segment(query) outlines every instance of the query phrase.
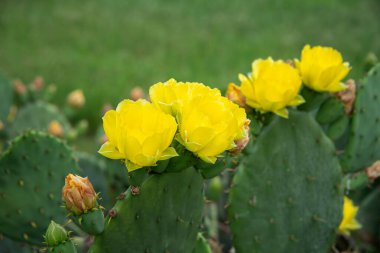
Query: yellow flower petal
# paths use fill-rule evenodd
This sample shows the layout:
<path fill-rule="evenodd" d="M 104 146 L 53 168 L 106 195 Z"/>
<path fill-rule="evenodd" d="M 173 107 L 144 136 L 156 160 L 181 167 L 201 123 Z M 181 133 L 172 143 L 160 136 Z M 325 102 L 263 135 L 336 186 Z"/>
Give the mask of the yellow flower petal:
<path fill-rule="evenodd" d="M 123 159 L 124 157 L 124 155 L 119 152 L 113 144 L 109 141 L 106 141 L 101 147 L 98 152 L 99 153 L 104 156 L 111 159 Z"/>

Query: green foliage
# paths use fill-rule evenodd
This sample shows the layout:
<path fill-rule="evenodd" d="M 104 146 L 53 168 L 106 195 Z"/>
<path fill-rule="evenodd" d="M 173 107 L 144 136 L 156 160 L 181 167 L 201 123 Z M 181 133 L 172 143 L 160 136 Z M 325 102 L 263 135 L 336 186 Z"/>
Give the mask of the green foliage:
<path fill-rule="evenodd" d="M 230 192 L 228 213 L 235 246 L 237 253 L 254 252 L 276 253 L 295 252 L 302 252 L 314 253 L 327 252 L 335 237 L 335 231 L 341 220 L 343 201 L 343 193 L 341 185 L 341 169 L 332 143 L 324 134 L 322 130 L 310 115 L 300 112 L 291 112 L 289 119 L 275 118 L 271 124 L 265 128 L 257 140 L 250 155 L 244 159 L 238 169 L 233 181 Z"/>
<path fill-rule="evenodd" d="M 124 199 L 120 199 L 111 210 L 110 214 L 106 220 L 106 227 L 104 232 L 99 236 L 97 236 L 90 252 L 95 253 L 111 252 L 116 253 L 157 252 L 178 252 L 185 253 L 192 252 L 196 242 L 196 237 L 201 221 L 201 217 L 203 206 L 203 180 L 201 176 L 192 166 L 182 171 L 176 172 L 150 175 L 138 188 L 134 187 L 129 189 L 125 192 Z"/>
<path fill-rule="evenodd" d="M 33 253 L 35 252 L 30 246 L 21 244 L 21 243 L 5 238 L 0 238 L 0 252 L 3 253 Z"/>
<path fill-rule="evenodd" d="M 11 83 L 6 79 L 0 75 L 0 123 L 4 125 L 7 120 L 7 119 L 13 99 L 13 89 Z"/>
<path fill-rule="evenodd" d="M 374 162 L 380 159 L 380 112 L 379 108 L 380 100 L 380 64 L 378 64 L 370 71 L 364 81 L 357 88 L 357 92 L 349 139 L 342 163 L 343 169 L 347 172 L 353 172 L 361 170 L 369 166 Z"/>
<path fill-rule="evenodd" d="M 24 107 L 21 108 L 19 112 L 18 112 L 10 130 L 10 134 L 14 137 L 23 132 L 27 130 L 31 130 L 42 131 L 47 132 L 50 124 L 53 121 L 58 121 L 62 127 L 64 133 L 68 133 L 70 129 L 70 125 L 68 121 L 64 115 L 59 112 L 58 108 L 54 105 L 42 102 L 35 102 L 37 103 L 28 104 Z"/>
<path fill-rule="evenodd" d="M 38 132 L 29 132 L 16 138 L 6 152 L 3 153 L 0 159 L 0 232 L 13 239 L 27 242 L 31 244 L 42 245 L 43 240 L 42 236 L 45 232 L 49 223 L 52 219 L 63 224 L 66 216 L 66 211 L 62 208 L 61 191 L 65 177 L 69 173 L 77 173 L 77 168 L 70 149 L 61 141 L 57 139 Z"/>

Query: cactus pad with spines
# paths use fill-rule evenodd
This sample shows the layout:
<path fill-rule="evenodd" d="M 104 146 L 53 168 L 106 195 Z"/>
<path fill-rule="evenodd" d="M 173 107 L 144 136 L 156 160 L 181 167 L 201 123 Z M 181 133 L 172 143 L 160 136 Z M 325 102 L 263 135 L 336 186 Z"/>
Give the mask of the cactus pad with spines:
<path fill-rule="evenodd" d="M 35 103 L 29 104 L 22 108 L 20 110 L 17 114 L 15 119 L 10 130 L 10 134 L 13 136 L 16 136 L 26 130 L 32 130 L 48 132 L 49 124 L 53 121 L 58 121 L 63 129 L 64 133 L 68 133 L 71 127 L 66 117 L 62 114 L 60 112 L 56 106 L 43 102 L 37 102 Z"/>
<path fill-rule="evenodd" d="M 43 243 L 43 235 L 51 219 L 64 223 L 67 212 L 62 206 L 61 191 L 65 177 L 69 173 L 77 173 L 76 164 L 72 156 L 71 150 L 61 141 L 55 138 L 42 133 L 32 132 L 28 132 L 16 138 L 7 151 L 3 153 L 0 159 L 0 232 L 13 239 L 27 242 L 31 244 L 40 245 Z"/>
<path fill-rule="evenodd" d="M 341 185 L 341 169 L 332 143 L 312 117 L 306 113 L 298 112 L 291 112 L 289 119 L 276 118 L 266 127 L 258 138 L 249 156 L 242 161 L 233 180 L 230 192 L 228 213 L 235 247 L 237 253 L 316 253 L 327 252 L 335 237 L 335 231 L 341 221 L 343 201 L 343 193 Z"/>
<path fill-rule="evenodd" d="M 137 194 L 132 195 L 131 188 L 126 191 L 124 199 L 118 201 L 112 210 L 112 217 L 106 217 L 106 227 L 102 235 L 97 236 L 90 252 L 95 253 L 109 252 L 118 253 L 153 253 L 176 252 L 187 253 L 191 252 L 195 246 L 201 220 L 204 199 L 203 194 L 203 178 L 192 166 L 180 172 L 176 172 L 150 175 L 140 186 Z"/>
<path fill-rule="evenodd" d="M 380 64 L 378 64 L 370 71 L 364 81 L 358 85 L 357 90 L 354 113 L 353 111 L 352 125 L 350 133 L 349 140 L 345 153 L 342 164 L 344 171 L 353 172 L 363 169 L 369 166 L 374 162 L 380 159 L 380 77 Z"/>

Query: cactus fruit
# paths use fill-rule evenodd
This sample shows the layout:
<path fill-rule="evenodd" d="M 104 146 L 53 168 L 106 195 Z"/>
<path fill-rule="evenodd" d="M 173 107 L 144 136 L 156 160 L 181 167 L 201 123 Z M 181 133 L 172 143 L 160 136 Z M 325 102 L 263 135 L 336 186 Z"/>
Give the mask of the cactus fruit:
<path fill-rule="evenodd" d="M 106 219 L 106 227 L 104 231 L 101 235 L 96 237 L 90 252 L 95 253 L 111 252 L 116 253 L 133 253 L 140 252 L 144 253 L 163 252 L 176 252 L 187 253 L 191 252 L 195 246 L 197 233 L 200 225 L 204 199 L 203 196 L 203 178 L 192 166 L 182 171 L 159 174 L 152 174 L 138 187 L 131 187 L 125 193 L 120 196 L 119 200 L 114 207 L 110 210 L 109 215 Z"/>
<path fill-rule="evenodd" d="M 1 96 L 0 103 L 0 124 L 4 125 L 7 119 L 9 113 L 13 98 L 13 93 L 12 86 L 10 82 L 0 75 L 0 92 Z"/>
<path fill-rule="evenodd" d="M 230 191 L 228 212 L 234 241 L 234 245 L 237 253 L 254 252 L 276 253 L 295 252 L 302 252 L 315 253 L 326 252 L 333 242 L 336 229 L 341 221 L 343 201 L 343 193 L 341 185 L 341 169 L 335 153 L 334 145 L 324 134 L 322 130 L 312 117 L 306 113 L 300 112 L 292 112 L 288 120 L 276 118 L 265 128 L 258 138 L 252 151 L 241 163 L 234 178 Z"/>
<path fill-rule="evenodd" d="M 46 232 L 45 237 L 45 242 L 48 248 L 48 253 L 77 253 L 76 249 L 72 241 L 69 236 L 69 234 L 62 226 L 58 224 L 53 221 L 51 221 Z"/>
<path fill-rule="evenodd" d="M 207 241 L 200 232 L 199 234 L 198 232 L 198 237 L 196 245 L 192 253 L 212 253 L 210 246 Z"/>
<path fill-rule="evenodd" d="M 342 162 L 342 167 L 345 172 L 353 172 L 361 170 L 367 167 L 377 160 L 380 160 L 380 112 L 379 108 L 380 102 L 380 64 L 378 64 L 370 71 L 364 81 L 358 86 L 350 133 L 348 142 Z"/>
<path fill-rule="evenodd" d="M 17 114 L 15 119 L 10 130 L 10 136 L 16 136 L 26 130 L 30 129 L 34 130 L 47 132 L 51 123 L 54 122 L 58 122 L 63 131 L 62 135 L 63 134 L 68 133 L 70 129 L 70 125 L 68 121 L 64 115 L 59 112 L 58 108 L 51 104 L 46 103 L 42 102 L 37 102 L 35 103 L 26 105 L 26 106 L 21 108 Z"/>
<path fill-rule="evenodd" d="M 27 242 L 31 244 L 41 245 L 43 241 L 42 235 L 45 231 L 51 218 L 62 223 L 65 219 L 66 213 L 64 208 L 60 207 L 62 205 L 61 198 L 61 190 L 66 174 L 71 173 L 77 173 L 76 164 L 72 156 L 71 150 L 59 140 L 55 138 L 42 133 L 34 132 L 27 132 L 17 138 L 3 154 L 0 159 L 0 206 L 0 232 L 13 239 Z"/>

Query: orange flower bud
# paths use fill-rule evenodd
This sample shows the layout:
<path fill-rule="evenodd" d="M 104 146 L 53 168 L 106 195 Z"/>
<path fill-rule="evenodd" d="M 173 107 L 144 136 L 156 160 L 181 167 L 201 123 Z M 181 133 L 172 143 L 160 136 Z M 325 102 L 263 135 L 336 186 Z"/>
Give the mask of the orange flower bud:
<path fill-rule="evenodd" d="M 346 89 L 335 94 L 336 96 L 344 105 L 345 110 L 346 114 L 350 115 L 352 111 L 356 95 L 356 85 L 354 80 L 352 79 L 350 79 L 345 82 Z"/>
<path fill-rule="evenodd" d="M 70 106 L 74 108 L 80 108 L 84 106 L 85 102 L 85 98 L 83 93 L 82 90 L 78 90 L 80 89 L 76 90 L 75 90 L 70 93 L 67 98 L 67 102 L 69 105 Z"/>
<path fill-rule="evenodd" d="M 65 180 L 65 184 L 62 190 L 62 195 L 67 209 L 76 215 L 82 214 L 96 207 L 97 205 L 97 196 L 91 183 L 87 177 L 83 178 L 77 175 L 69 174 Z"/>
<path fill-rule="evenodd" d="M 44 86 L 44 79 L 42 77 L 38 76 L 39 77 L 36 77 L 34 81 L 33 81 L 31 85 L 32 89 L 33 89 L 37 91 L 42 90 Z"/>
<path fill-rule="evenodd" d="M 141 87 L 137 86 L 135 87 L 131 90 L 130 95 L 131 100 L 136 101 L 139 99 L 141 99 L 145 98 L 145 94 L 143 89 Z"/>
<path fill-rule="evenodd" d="M 237 104 L 241 107 L 246 107 L 246 100 L 244 96 L 241 91 L 240 87 L 236 85 L 233 83 L 229 83 L 228 87 L 227 88 L 226 97 L 233 102 Z"/>
<path fill-rule="evenodd" d="M 54 120 L 55 121 L 51 121 L 48 127 L 48 132 L 53 135 L 57 137 L 63 137 L 64 133 L 63 127 L 61 125 L 58 121 Z"/>
<path fill-rule="evenodd" d="M 27 91 L 27 89 L 23 82 L 21 80 L 17 79 L 18 80 L 14 80 L 13 83 L 14 89 L 17 94 L 22 95 L 26 93 Z"/>

